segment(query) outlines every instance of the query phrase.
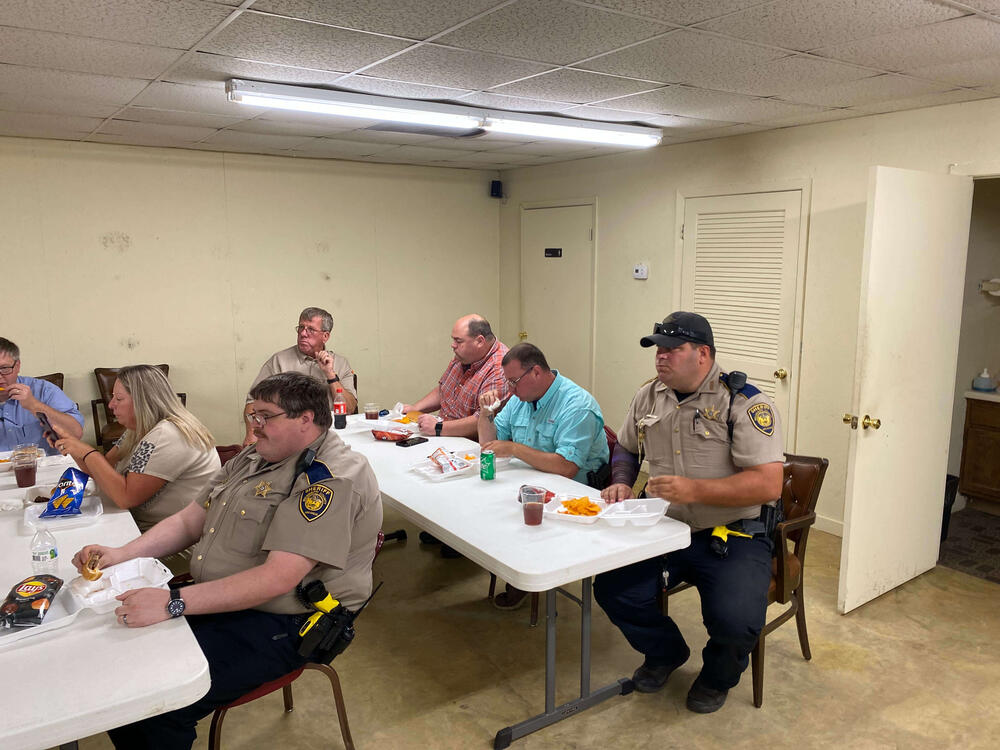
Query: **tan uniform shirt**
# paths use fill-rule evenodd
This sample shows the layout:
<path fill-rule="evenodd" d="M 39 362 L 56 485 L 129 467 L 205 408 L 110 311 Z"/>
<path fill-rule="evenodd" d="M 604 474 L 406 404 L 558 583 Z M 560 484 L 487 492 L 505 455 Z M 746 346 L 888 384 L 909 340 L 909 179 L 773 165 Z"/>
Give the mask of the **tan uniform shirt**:
<path fill-rule="evenodd" d="M 633 399 L 618 438 L 624 448 L 633 453 L 639 453 L 638 434 L 641 423 L 645 429 L 644 449 L 651 476 L 672 475 L 698 479 L 722 478 L 736 474 L 741 468 L 785 460 L 780 422 L 772 401 L 762 392 L 747 398 L 742 394 L 737 395 L 732 405 L 734 426 L 732 443 L 728 435 L 730 391 L 720 380 L 720 368 L 716 363 L 696 392 L 679 404 L 673 390 L 657 380 L 642 386 Z M 670 504 L 667 515 L 687 523 L 696 531 L 744 519 L 756 518 L 760 513 L 760 506 L 740 507 L 713 506 L 702 504 Z"/>
<path fill-rule="evenodd" d="M 296 346 L 275 353 L 263 365 L 259 373 L 251 386 L 250 390 L 264 379 L 273 375 L 285 372 L 296 372 L 310 376 L 326 384 L 327 376 L 314 358 L 305 356 Z M 357 394 L 354 385 L 353 371 L 348 360 L 340 354 L 332 352 L 334 359 L 334 369 L 345 392 L 350 392 L 357 400 Z M 328 395 L 332 406 L 333 392 Z M 251 399 L 248 394 L 247 399 L 248 403 Z"/>
<path fill-rule="evenodd" d="M 267 464 L 251 446 L 225 464 L 220 480 L 202 501 L 207 513 L 201 539 L 193 547 L 190 568 L 196 582 L 216 580 L 263 564 L 272 549 L 293 553 L 318 561 L 304 580 L 322 579 L 331 595 L 353 610 L 369 596 L 372 586 L 371 568 L 377 536 L 382 524 L 382 507 L 376 479 L 365 457 L 350 450 L 333 432 L 326 432 L 310 445 L 317 452 L 311 471 L 298 473 L 301 453 L 274 464 Z M 291 591 L 254 608 L 272 613 L 293 614 L 309 611 Z M 325 475 L 330 477 L 312 482 L 308 473 Z"/>
<path fill-rule="evenodd" d="M 176 426 L 167 420 L 161 420 L 138 442 L 129 455 L 120 458 L 115 467 L 123 475 L 130 472 L 149 475 L 165 480 L 166 484 L 147 501 L 131 509 L 131 513 L 140 531 L 144 532 L 160 521 L 186 507 L 190 502 L 202 498 L 211 481 L 220 470 L 221 464 L 217 451 L 213 448 L 206 450 L 194 447 L 187 443 Z"/>

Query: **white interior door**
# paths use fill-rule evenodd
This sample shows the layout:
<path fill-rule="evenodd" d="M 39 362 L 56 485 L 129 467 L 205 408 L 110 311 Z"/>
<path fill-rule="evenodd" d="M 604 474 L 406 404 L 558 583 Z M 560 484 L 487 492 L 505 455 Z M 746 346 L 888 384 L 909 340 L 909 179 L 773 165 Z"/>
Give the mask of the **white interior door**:
<path fill-rule="evenodd" d="M 719 363 L 724 371 L 737 370 L 746 372 L 751 383 L 773 398 L 783 423 L 786 449 L 794 445 L 798 358 L 796 314 L 799 308 L 796 295 L 799 263 L 802 190 L 781 191 L 688 198 L 684 202 L 681 308 L 702 314 L 712 325 Z"/>
<path fill-rule="evenodd" d="M 545 354 L 550 366 L 589 391 L 592 387 L 594 305 L 593 205 L 588 205 L 524 209 L 521 213 L 521 324 L 526 340 L 538 346 Z"/>
<path fill-rule="evenodd" d="M 838 602 L 839 611 L 847 612 L 935 566 L 937 560 L 947 464 L 973 186 L 972 178 L 873 166 L 870 176 L 852 416 L 879 418 L 882 427 L 851 429 Z"/>

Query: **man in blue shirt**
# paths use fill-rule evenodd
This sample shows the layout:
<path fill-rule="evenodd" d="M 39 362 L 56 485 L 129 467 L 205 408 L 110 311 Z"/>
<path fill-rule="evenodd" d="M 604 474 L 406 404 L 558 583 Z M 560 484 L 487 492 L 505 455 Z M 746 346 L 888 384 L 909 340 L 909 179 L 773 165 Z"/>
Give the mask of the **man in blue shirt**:
<path fill-rule="evenodd" d="M 80 438 L 83 433 L 83 418 L 77 406 L 61 389 L 45 380 L 20 376 L 20 351 L 16 344 L 0 336 L 0 451 L 9 451 L 20 445 L 36 445 L 49 452 L 53 452 L 45 438 L 36 414 L 43 411 L 55 428 L 66 435 Z"/>
<path fill-rule="evenodd" d="M 515 457 L 541 471 L 561 475 L 586 484 L 590 473 L 596 473 L 608 462 L 609 452 L 601 410 L 595 399 L 587 391 L 549 367 L 544 354 L 535 345 L 525 342 L 516 345 L 503 357 L 502 364 L 511 397 L 500 409 L 501 394 L 491 390 L 481 396 L 478 433 L 482 448 L 493 450 L 496 457 Z M 494 598 L 494 605 L 502 609 L 513 609 L 524 602 L 526 593 L 508 585 L 506 591 Z"/>

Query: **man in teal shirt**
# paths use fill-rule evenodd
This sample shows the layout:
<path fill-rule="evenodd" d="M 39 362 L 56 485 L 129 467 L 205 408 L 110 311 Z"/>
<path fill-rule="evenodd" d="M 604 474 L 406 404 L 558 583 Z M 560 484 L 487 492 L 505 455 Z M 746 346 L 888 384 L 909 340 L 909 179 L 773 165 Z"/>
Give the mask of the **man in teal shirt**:
<path fill-rule="evenodd" d="M 514 346 L 503 358 L 502 365 L 512 397 L 500 408 L 500 394 L 490 390 L 481 396 L 478 429 L 479 440 L 483 449 L 492 449 L 497 457 L 516 457 L 538 470 L 564 476 L 586 484 L 590 473 L 596 474 L 610 459 L 601 410 L 596 401 L 587 391 L 549 367 L 544 355 L 535 345 L 525 342 Z M 525 593 L 508 585 L 506 590 L 494 599 L 495 605 L 503 609 L 515 608 L 525 601 Z"/>

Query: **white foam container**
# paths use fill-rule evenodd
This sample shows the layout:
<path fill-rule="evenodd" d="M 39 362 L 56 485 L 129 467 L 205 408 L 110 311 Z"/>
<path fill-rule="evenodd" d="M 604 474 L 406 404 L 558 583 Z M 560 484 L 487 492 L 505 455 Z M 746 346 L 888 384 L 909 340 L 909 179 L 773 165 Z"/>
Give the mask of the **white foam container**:
<path fill-rule="evenodd" d="M 562 509 L 562 501 L 578 498 L 583 495 L 574 495 L 563 493 L 557 493 L 544 507 L 544 518 L 552 518 L 582 524 L 593 524 L 608 510 L 609 504 L 604 501 L 599 497 L 593 497 L 587 496 L 587 499 L 599 506 L 601 510 L 598 514 L 591 516 L 583 516 L 560 512 Z"/>
<path fill-rule="evenodd" d="M 668 503 L 660 498 L 641 498 L 639 499 L 630 499 L 611 504 L 606 511 L 601 514 L 601 518 L 612 526 L 619 527 L 628 524 L 638 526 L 652 526 L 659 522 L 664 516 Z"/>
<path fill-rule="evenodd" d="M 431 481 L 436 482 L 467 476 L 476 472 L 478 467 L 477 462 L 468 462 L 464 457 L 465 454 L 459 454 L 451 453 L 452 457 L 457 457 L 468 463 L 469 465 L 461 469 L 444 474 L 441 470 L 429 457 L 417 462 L 410 467 L 411 470 Z"/>

